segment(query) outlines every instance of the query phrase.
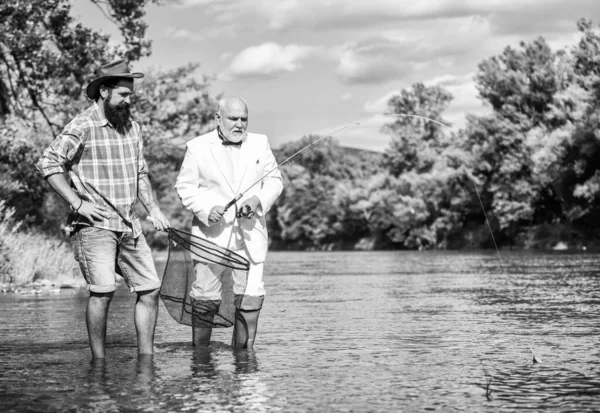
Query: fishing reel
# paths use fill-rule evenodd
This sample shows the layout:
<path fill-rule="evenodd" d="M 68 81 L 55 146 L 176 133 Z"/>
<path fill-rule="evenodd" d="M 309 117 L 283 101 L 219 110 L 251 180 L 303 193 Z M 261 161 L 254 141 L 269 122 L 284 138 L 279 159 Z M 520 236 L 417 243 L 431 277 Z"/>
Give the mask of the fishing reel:
<path fill-rule="evenodd" d="M 238 218 L 246 218 L 251 219 L 254 217 L 255 213 L 251 208 L 249 205 L 244 205 L 237 211 L 236 216 Z"/>

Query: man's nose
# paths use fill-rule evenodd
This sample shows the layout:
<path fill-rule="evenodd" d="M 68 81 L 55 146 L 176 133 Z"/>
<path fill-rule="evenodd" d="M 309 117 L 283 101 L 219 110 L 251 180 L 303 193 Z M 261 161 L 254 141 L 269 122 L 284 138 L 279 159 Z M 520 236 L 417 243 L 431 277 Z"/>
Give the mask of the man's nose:
<path fill-rule="evenodd" d="M 130 104 L 130 100 L 131 101 L 129 96 L 128 96 L 124 98 L 124 102 L 128 104 Z"/>

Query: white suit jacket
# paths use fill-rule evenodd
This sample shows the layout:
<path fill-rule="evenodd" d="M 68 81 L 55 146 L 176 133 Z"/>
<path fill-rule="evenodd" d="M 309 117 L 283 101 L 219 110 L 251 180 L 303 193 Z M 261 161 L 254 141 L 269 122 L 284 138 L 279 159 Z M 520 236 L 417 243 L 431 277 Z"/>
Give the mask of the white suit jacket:
<path fill-rule="evenodd" d="M 265 215 L 283 190 L 282 178 L 275 159 L 265 135 L 248 133 L 240 149 L 239 164 L 232 167 L 228 148 L 223 145 L 216 130 L 188 141 L 186 153 L 175 186 L 177 192 L 184 206 L 193 213 L 192 234 L 209 240 L 223 247 L 228 247 L 234 226 L 241 226 L 246 246 L 251 259 L 258 263 L 265 261 L 268 248 L 268 237 L 265 219 Z M 254 219 L 235 218 L 236 207 L 230 207 L 219 223 L 209 223 L 208 218 L 211 208 L 218 205 L 224 206 L 237 196 L 240 192 L 244 192 L 243 197 L 237 202 L 238 208 L 244 200 L 256 195 L 261 202 Z M 273 171 L 266 178 L 265 173 Z M 255 186 L 248 188 L 259 180 Z"/>

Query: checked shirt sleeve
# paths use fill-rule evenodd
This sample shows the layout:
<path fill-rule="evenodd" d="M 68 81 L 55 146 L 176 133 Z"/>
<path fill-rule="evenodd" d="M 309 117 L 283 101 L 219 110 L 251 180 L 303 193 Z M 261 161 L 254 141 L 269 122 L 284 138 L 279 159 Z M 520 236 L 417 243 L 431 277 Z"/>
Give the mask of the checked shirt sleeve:
<path fill-rule="evenodd" d="M 83 144 L 83 133 L 81 130 L 74 129 L 65 131 L 56 137 L 49 147 L 45 149 L 36 166 L 38 170 L 44 178 L 59 173 L 65 172 L 64 165 L 71 162 L 75 157 Z"/>

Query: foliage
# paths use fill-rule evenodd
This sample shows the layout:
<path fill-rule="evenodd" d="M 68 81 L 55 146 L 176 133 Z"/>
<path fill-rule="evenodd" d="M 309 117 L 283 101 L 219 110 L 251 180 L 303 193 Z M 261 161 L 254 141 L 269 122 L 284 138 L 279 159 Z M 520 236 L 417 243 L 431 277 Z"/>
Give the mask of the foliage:
<path fill-rule="evenodd" d="M 277 241 L 278 247 L 312 249 L 352 247 L 361 238 L 369 234 L 364 219 L 350 209 L 349 198 L 353 186 L 377 171 L 381 158 L 380 154 L 366 151 L 360 151 L 341 147 L 334 139 L 325 139 L 295 157 L 292 163 L 282 166 L 284 178 L 284 191 L 277 203 L 270 213 L 276 217 L 276 222 L 271 221 L 270 236 Z M 311 135 L 296 142 L 288 143 L 274 153 L 280 163 L 320 137 Z"/>
<path fill-rule="evenodd" d="M 124 37 L 123 46 L 115 47 L 110 46 L 108 36 L 94 31 L 74 21 L 70 14 L 72 4 L 67 0 L 33 0 L 25 2 L 17 0 L 6 0 L 0 6 L 0 116 L 12 113 L 24 119 L 31 119 L 31 125 L 38 126 L 38 117 L 42 118 L 50 131 L 54 136 L 68 120 L 80 110 L 85 101 L 82 97 L 82 89 L 92 76 L 93 71 L 99 64 L 122 56 L 131 62 L 150 53 L 150 42 L 144 39 L 146 24 L 142 21 L 147 0 L 115 1 L 102 2 L 97 0 L 90 0 L 104 10 L 105 3 L 111 19 L 116 23 Z"/>
<path fill-rule="evenodd" d="M 600 35 L 590 22 L 582 20 L 577 24 L 582 36 L 578 44 L 569 50 L 552 51 L 542 38 L 529 44 L 521 43 L 521 50 L 506 48 L 502 55 L 491 58 L 482 63 L 477 78 L 481 95 L 489 101 L 495 112 L 488 118 L 471 118 L 466 135 L 466 150 L 473 152 L 478 162 L 474 172 L 484 183 L 486 202 L 496 217 L 501 231 L 509 238 L 515 238 L 517 229 L 526 225 L 566 222 L 573 225 L 582 224 L 598 214 L 598 169 L 596 159 L 599 154 L 597 96 L 600 84 L 597 63 L 600 56 Z"/>
<path fill-rule="evenodd" d="M 31 220 L 39 225 L 43 220 L 40 207 L 47 192 L 47 187 L 35 169 L 35 164 L 41 152 L 32 141 L 31 137 L 36 133 L 17 119 L 11 117 L 0 120 L 0 198 L 6 200 L 7 207 L 16 207 L 16 220 Z"/>
<path fill-rule="evenodd" d="M 6 283 L 18 285 L 28 284 L 39 279 L 55 280 L 60 283 L 76 283 L 81 284 L 83 280 L 74 259 L 73 254 L 68 244 L 61 240 L 38 232 L 24 229 L 19 221 L 15 220 L 15 209 L 6 206 L 5 200 L 0 199 L 0 283 Z"/>

